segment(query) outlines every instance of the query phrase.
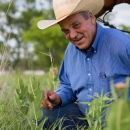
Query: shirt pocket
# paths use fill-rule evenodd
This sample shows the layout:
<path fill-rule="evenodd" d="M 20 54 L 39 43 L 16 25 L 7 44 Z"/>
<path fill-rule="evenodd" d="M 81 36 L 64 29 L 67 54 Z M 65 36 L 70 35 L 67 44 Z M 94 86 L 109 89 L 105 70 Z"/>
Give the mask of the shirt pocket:
<path fill-rule="evenodd" d="M 101 92 L 102 90 L 104 94 L 105 93 L 110 92 L 110 76 L 109 78 L 105 72 L 100 72 L 99 75 L 99 85 Z"/>

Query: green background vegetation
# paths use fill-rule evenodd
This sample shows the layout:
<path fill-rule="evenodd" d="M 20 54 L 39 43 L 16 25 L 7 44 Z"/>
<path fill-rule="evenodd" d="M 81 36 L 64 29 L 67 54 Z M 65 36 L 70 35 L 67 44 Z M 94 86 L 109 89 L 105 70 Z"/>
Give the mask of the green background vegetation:
<path fill-rule="evenodd" d="M 55 26 L 42 30 L 38 29 L 37 24 L 38 21 L 44 19 L 55 19 L 53 10 L 52 9 L 52 0 L 46 0 L 42 1 L 38 0 L 23 0 L 25 1 L 17 0 L 0 0 L 0 61 L 2 61 L 4 57 L 2 57 L 6 49 L 6 62 L 13 68 L 11 69 L 26 70 L 41 70 L 48 71 L 51 65 L 50 58 L 47 56 L 42 54 L 44 53 L 48 54 L 52 53 L 51 54 L 53 58 L 53 62 L 54 66 L 59 67 L 63 58 L 66 47 L 68 44 L 68 42 L 63 35 L 59 27 L 60 26 Z M 111 15 L 107 15 L 105 20 L 109 20 L 114 18 L 115 17 Z M 126 25 L 121 25 L 121 28 L 128 31 L 130 30 L 130 28 L 125 26 Z M 4 69 L 8 69 L 5 66 L 4 67 Z"/>
<path fill-rule="evenodd" d="M 47 1 L 47 2 L 50 6 L 47 7 L 49 8 L 45 8 L 45 5 L 40 3 L 37 6 L 36 1 L 37 0 L 24 0 L 23 2 L 19 0 L 5 1 L 1 0 L 3 1 L 0 1 L 0 15 L 1 19 L 0 24 L 0 34 L 3 34 L 0 43 L 1 44 L 0 53 L 2 55 L 4 48 L 8 49 L 9 56 L 8 58 L 8 62 L 13 68 L 23 70 L 33 69 L 34 70 L 43 70 L 47 71 L 50 67 L 51 65 L 50 58 L 42 54 L 42 53 L 46 53 L 46 54 L 50 53 L 53 57 L 53 61 L 55 66 L 59 67 L 59 66 L 64 55 L 64 52 L 68 42 L 63 35 L 59 27 L 60 26 L 57 26 L 51 27 L 43 31 L 39 29 L 38 30 L 37 23 L 38 21 L 44 19 L 54 19 L 54 14 L 52 10 L 51 5 L 51 1 Z M 12 47 L 11 44 L 15 44 L 16 45 Z M 33 49 L 30 52 L 29 49 Z"/>

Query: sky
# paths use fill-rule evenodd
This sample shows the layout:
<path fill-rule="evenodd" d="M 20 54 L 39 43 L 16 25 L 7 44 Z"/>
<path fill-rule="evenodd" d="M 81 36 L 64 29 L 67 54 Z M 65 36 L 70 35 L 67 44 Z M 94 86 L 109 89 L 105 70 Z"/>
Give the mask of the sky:
<path fill-rule="evenodd" d="M 110 23 L 118 27 L 118 26 L 122 24 L 126 26 L 129 26 L 130 28 L 130 5 L 128 4 L 120 4 L 115 6 L 110 14 L 114 14 L 114 18 L 109 21 Z"/>

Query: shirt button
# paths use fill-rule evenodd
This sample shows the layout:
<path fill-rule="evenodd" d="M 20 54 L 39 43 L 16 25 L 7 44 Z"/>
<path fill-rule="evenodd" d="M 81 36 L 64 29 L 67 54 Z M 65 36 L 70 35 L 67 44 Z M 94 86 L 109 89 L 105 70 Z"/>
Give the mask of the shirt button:
<path fill-rule="evenodd" d="M 87 58 L 87 60 L 90 60 L 90 58 Z"/>
<path fill-rule="evenodd" d="M 90 72 L 89 74 L 88 72 L 88 76 L 91 76 Z"/>
<path fill-rule="evenodd" d="M 93 52 L 96 53 L 96 51 Z"/>
<path fill-rule="evenodd" d="M 92 91 L 91 87 L 89 90 Z"/>

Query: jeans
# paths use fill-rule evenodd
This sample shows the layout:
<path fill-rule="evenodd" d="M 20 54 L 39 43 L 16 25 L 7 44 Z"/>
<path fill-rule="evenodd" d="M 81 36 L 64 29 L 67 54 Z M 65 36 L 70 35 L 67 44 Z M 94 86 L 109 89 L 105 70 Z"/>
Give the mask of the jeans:
<path fill-rule="evenodd" d="M 44 118 L 47 117 L 48 117 L 48 120 L 44 123 L 43 128 L 43 130 L 45 129 L 48 130 L 53 130 L 51 129 L 56 130 L 80 130 L 82 126 L 82 128 L 87 128 L 88 126 L 88 122 L 86 120 L 78 119 L 81 118 L 85 118 L 85 117 L 81 112 L 79 109 L 77 104 L 73 103 L 71 104 L 66 104 L 68 105 L 54 107 L 52 110 L 49 110 L 43 109 L 43 117 L 38 123 L 41 123 Z"/>

